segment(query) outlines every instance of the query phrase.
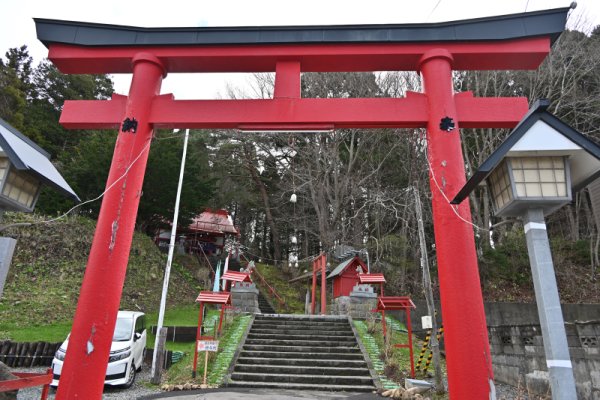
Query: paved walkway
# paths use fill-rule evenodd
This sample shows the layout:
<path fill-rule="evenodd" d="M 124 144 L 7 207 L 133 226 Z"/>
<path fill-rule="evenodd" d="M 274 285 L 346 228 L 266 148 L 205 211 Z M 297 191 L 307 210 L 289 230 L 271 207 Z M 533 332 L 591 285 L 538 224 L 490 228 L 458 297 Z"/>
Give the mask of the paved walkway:
<path fill-rule="evenodd" d="M 235 389 L 222 388 L 218 389 L 213 389 L 189 391 L 182 391 L 168 392 L 141 397 L 140 400 L 160 399 L 195 400 L 298 400 L 312 399 L 316 400 L 339 400 L 343 399 L 354 400 L 364 400 L 381 399 L 381 397 L 374 393 L 356 393 L 334 392 L 300 391 L 263 389 Z"/>

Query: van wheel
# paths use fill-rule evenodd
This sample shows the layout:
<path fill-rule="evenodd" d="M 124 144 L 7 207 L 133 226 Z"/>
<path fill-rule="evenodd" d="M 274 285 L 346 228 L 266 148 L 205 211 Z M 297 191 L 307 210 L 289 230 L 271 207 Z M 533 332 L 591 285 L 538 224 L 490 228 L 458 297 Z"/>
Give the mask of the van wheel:
<path fill-rule="evenodd" d="M 128 379 L 126 383 L 121 386 L 124 388 L 128 388 L 132 386 L 135 380 L 136 372 L 136 370 L 134 361 L 133 359 L 129 368 L 129 375 Z"/>

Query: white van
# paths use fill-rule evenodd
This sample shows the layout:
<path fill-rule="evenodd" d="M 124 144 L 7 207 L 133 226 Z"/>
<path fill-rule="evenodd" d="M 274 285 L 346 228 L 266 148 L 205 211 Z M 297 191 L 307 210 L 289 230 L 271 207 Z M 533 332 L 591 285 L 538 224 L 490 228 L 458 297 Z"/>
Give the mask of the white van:
<path fill-rule="evenodd" d="M 145 314 L 140 312 L 126 311 L 119 311 L 117 317 L 105 380 L 106 385 L 129 387 L 134 383 L 136 372 L 140 371 L 144 360 L 147 337 L 145 319 Z M 69 336 L 57 351 L 54 357 L 52 365 L 53 373 L 53 379 L 51 385 L 55 387 L 59 385 L 59 380 L 66 352 L 68 346 Z"/>

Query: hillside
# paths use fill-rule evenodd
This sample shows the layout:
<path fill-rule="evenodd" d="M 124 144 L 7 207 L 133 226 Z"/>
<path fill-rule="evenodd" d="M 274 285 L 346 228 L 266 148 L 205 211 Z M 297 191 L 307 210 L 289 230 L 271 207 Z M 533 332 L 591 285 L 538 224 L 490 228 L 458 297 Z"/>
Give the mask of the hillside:
<path fill-rule="evenodd" d="M 73 216 L 48 224 L 40 224 L 23 227 L 10 228 L 3 232 L 3 236 L 11 236 L 18 240 L 10 271 L 0 303 L 0 339 L 5 339 L 8 335 L 7 330 L 29 325 L 40 325 L 71 320 L 76 307 L 78 295 L 95 228 L 95 221 L 83 217 Z M 137 232 L 134 237 L 121 304 L 121 309 L 141 310 L 147 312 L 156 312 L 159 307 L 166 256 L 160 252 L 149 237 Z M 186 270 L 178 265 L 174 264 L 171 276 L 168 305 L 181 304 L 193 304 L 197 293 L 194 280 Z M 2 222 L 7 225 L 16 222 L 40 222 L 48 217 L 7 213 Z"/>

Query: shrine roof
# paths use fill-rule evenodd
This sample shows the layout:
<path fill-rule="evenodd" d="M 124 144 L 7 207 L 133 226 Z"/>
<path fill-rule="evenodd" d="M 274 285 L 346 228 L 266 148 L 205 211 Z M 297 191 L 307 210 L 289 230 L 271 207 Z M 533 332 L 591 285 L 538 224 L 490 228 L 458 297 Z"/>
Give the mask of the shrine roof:
<path fill-rule="evenodd" d="M 343 273 L 344 270 L 354 263 L 356 263 L 362 266 L 363 270 L 367 270 L 367 268 L 363 261 L 357 256 L 355 256 L 338 265 L 327 277 L 327 279 L 329 279 L 339 275 Z"/>
<path fill-rule="evenodd" d="M 229 214 L 226 210 L 217 210 L 215 211 L 208 209 L 192 219 L 192 223 L 187 228 L 193 231 L 198 231 L 222 234 L 233 234 L 237 236 L 238 232 L 233 223 Z"/>
<path fill-rule="evenodd" d="M 483 41 L 494 41 L 536 37 L 550 37 L 553 43 L 564 30 L 567 15 L 570 7 L 546 10 L 455 21 L 431 23 L 396 24 L 303 26 L 255 26 L 233 27 L 167 27 L 151 28 L 47 19 L 35 18 L 38 39 L 47 47 L 55 43 L 84 46 L 159 46 L 202 45 L 245 45 L 290 44 L 351 43 L 403 43 Z"/>

